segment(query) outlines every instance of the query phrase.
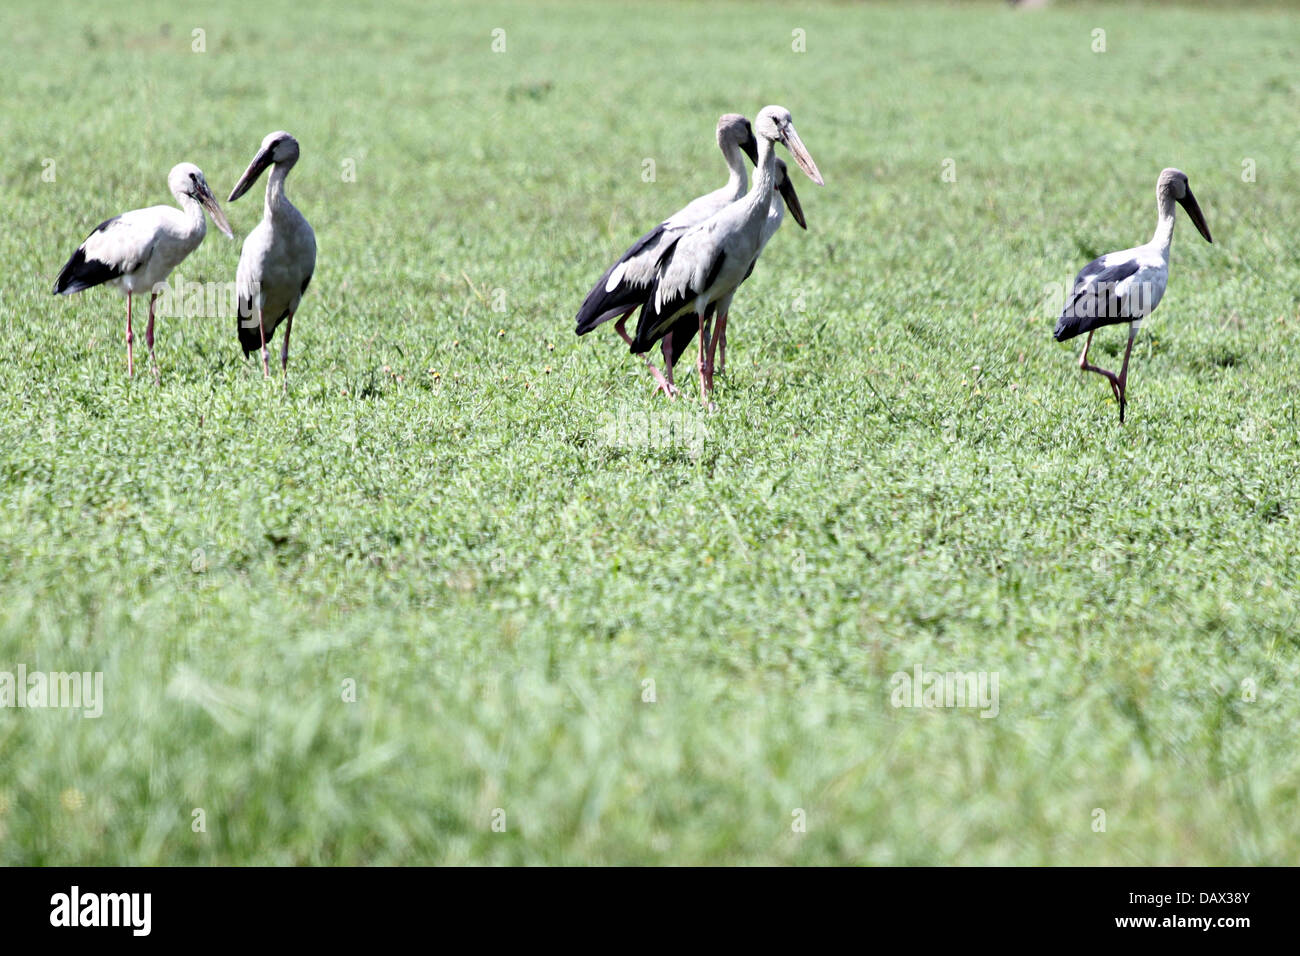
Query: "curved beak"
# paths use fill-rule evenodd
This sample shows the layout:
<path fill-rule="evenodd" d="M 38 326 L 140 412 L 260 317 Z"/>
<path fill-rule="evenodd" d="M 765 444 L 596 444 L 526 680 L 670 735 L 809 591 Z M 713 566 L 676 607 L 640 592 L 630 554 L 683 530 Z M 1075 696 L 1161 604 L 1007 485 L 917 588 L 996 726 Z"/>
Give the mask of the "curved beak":
<path fill-rule="evenodd" d="M 795 220 L 802 229 L 807 229 L 805 218 L 791 179 L 786 175 L 779 189 L 786 205 Z"/>
<path fill-rule="evenodd" d="M 265 169 L 272 164 L 272 151 L 268 149 L 259 151 L 232 190 L 227 201 L 234 202 L 247 192 L 249 188 L 253 185 Z"/>
<path fill-rule="evenodd" d="M 1183 206 L 1189 217 L 1195 225 L 1200 233 L 1207 242 L 1212 244 L 1212 239 L 1202 212 L 1190 188 L 1188 188 L 1185 197 L 1179 201 Z"/>
<path fill-rule="evenodd" d="M 780 132 L 781 141 L 786 146 L 802 170 L 818 185 L 824 185 L 824 181 L 815 163 L 797 133 L 792 124 L 787 124 Z"/>
<path fill-rule="evenodd" d="M 216 197 L 204 181 L 200 187 L 199 202 L 208 212 L 216 226 L 229 238 L 233 238 L 233 233 L 223 212 L 219 206 Z"/>
<path fill-rule="evenodd" d="M 752 164 L 756 166 L 758 162 L 757 141 L 751 129 L 745 141 L 740 144 L 741 149 L 749 158 Z"/>

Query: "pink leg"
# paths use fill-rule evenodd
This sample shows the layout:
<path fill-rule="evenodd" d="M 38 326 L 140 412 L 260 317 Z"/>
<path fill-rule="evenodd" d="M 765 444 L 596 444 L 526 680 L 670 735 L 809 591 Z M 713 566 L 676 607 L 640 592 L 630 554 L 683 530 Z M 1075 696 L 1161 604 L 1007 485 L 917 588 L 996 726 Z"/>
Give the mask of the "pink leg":
<path fill-rule="evenodd" d="M 718 359 L 717 371 L 720 375 L 725 373 L 726 335 L 727 314 L 725 314 L 719 318 L 718 335 L 719 358 Z"/>
<path fill-rule="evenodd" d="M 665 379 L 664 375 L 646 356 L 646 364 L 657 382 L 656 392 L 662 391 L 671 397 L 674 392 L 671 381 L 671 366 L 669 373 L 669 378 Z M 631 348 L 634 342 L 626 331 L 626 321 L 636 309 L 631 309 L 616 321 L 615 328 L 618 333 Z"/>
<path fill-rule="evenodd" d="M 282 379 L 285 387 L 287 390 L 287 367 L 289 352 L 289 345 L 294 313 L 290 312 L 287 317 L 285 323 L 285 330 L 283 339 L 281 352 L 282 372 Z"/>
<path fill-rule="evenodd" d="M 710 383 L 708 375 L 708 357 L 707 359 L 709 335 L 706 327 L 704 314 L 700 313 L 698 317 L 699 350 L 697 362 L 700 381 L 702 400 L 707 404 Z"/>
<path fill-rule="evenodd" d="M 160 378 L 154 350 L 155 303 L 158 293 L 152 293 L 149 302 L 149 312 L 146 330 L 146 342 L 150 357 L 152 370 L 157 384 Z"/>
<path fill-rule="evenodd" d="M 1120 423 L 1124 423 L 1126 404 L 1126 392 L 1127 372 L 1132 348 L 1137 332 L 1136 326 L 1130 324 L 1130 333 L 1121 370 L 1117 382 L 1120 410 Z"/>
<path fill-rule="evenodd" d="M 724 314 L 718 316 L 716 331 L 710 344 L 709 359 L 710 374 L 714 367 L 714 353 L 719 349 L 720 344 L 723 351 L 723 360 L 725 363 L 725 331 L 727 320 L 727 316 Z M 710 381 L 710 387 L 712 387 L 712 381 Z"/>
<path fill-rule="evenodd" d="M 1090 332 L 1079 362 L 1081 370 L 1098 373 L 1106 378 L 1119 405 L 1121 425 L 1125 419 L 1127 370 L 1133 344 L 1138 329 L 1130 323 L 1129 339 L 1126 349 L 1121 372 L 1118 376 L 1111 372 L 1100 367 L 1088 363 L 1087 358 L 1093 333 Z"/>
<path fill-rule="evenodd" d="M 128 377 L 133 377 L 133 340 L 134 338 L 132 326 L 132 293 L 128 291 L 127 296 L 128 307 L 127 314 L 126 337 L 127 356 L 128 366 Z"/>
<path fill-rule="evenodd" d="M 661 341 L 661 352 L 663 356 L 670 398 L 675 398 L 677 392 L 674 382 L 674 357 L 672 344 L 673 334 L 669 331 Z"/>
<path fill-rule="evenodd" d="M 262 310 L 259 306 L 258 312 L 259 320 L 259 330 L 261 338 L 261 344 L 260 353 L 261 355 L 265 379 L 270 379 L 269 368 L 269 363 L 266 345 L 266 335 L 264 321 L 264 315 Z"/>

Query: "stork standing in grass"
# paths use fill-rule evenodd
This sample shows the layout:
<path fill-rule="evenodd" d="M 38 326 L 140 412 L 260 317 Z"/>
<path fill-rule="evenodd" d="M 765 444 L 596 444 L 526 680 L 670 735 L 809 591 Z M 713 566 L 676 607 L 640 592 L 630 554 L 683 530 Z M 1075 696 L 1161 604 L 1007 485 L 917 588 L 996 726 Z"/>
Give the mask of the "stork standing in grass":
<path fill-rule="evenodd" d="M 132 296 L 149 292 L 149 307 L 145 338 L 156 380 L 158 372 L 154 351 L 155 301 L 160 292 L 154 287 L 166 281 L 173 269 L 200 245 L 206 234 L 205 208 L 221 231 L 233 239 L 230 227 L 200 169 L 189 162 L 176 165 L 168 174 L 168 186 L 181 208 L 161 205 L 127 212 L 99 224 L 68 260 L 54 283 L 53 294 L 72 294 L 104 283 L 117 287 L 127 298 L 126 340 L 128 375 L 133 377 L 134 365 L 133 355 Z"/>
<path fill-rule="evenodd" d="M 294 317 L 314 271 L 316 252 L 314 232 L 304 217 L 289 201 L 285 192 L 285 179 L 299 157 L 299 144 L 291 134 L 279 131 L 268 134 L 263 140 L 258 152 L 230 194 L 228 202 L 234 202 L 250 188 L 268 166 L 273 166 L 266 188 L 263 219 L 244 240 L 237 271 L 238 333 L 245 357 L 254 350 L 260 350 L 264 376 L 270 378 L 268 345 L 281 321 L 286 325 L 281 351 L 282 373 L 286 381 L 290 336 Z"/>
<path fill-rule="evenodd" d="M 725 186 L 697 198 L 637 240 L 605 273 L 585 298 L 577 315 L 576 334 L 583 335 L 610 319 L 617 318 L 615 329 L 630 347 L 633 341 L 625 329 L 627 319 L 644 303 L 655 276 L 656 265 L 667 247 L 690 228 L 706 220 L 745 194 L 748 186 L 748 176 L 741 151 L 757 163 L 757 145 L 750 122 L 740 114 L 724 114 L 717 123 L 716 138 L 728 168 L 728 180 Z M 668 378 L 646 359 L 660 390 L 673 394 L 672 367 L 676 359 L 671 334 L 661 340 Z"/>
<path fill-rule="evenodd" d="M 805 218 L 785 162 L 777 157 L 776 162 L 776 181 L 755 262 L 782 224 L 787 207 L 801 229 L 807 229 Z M 676 344 L 672 359 L 674 363 L 696 334 L 696 325 L 693 316 L 688 315 L 679 319 L 665 339 L 671 337 Z M 725 372 L 726 341 L 725 328 L 725 315 L 717 325 L 717 370 L 719 374 Z M 710 326 L 716 309 L 711 307 L 705 323 L 706 339 L 711 338 L 713 333 Z"/>
<path fill-rule="evenodd" d="M 1175 220 L 1174 203 L 1180 203 L 1205 240 L 1212 243 L 1211 235 L 1201 210 L 1190 188 L 1186 174 L 1176 168 L 1166 168 L 1160 173 L 1157 184 L 1158 225 L 1151 241 L 1135 248 L 1107 254 L 1092 261 L 1080 271 L 1055 329 L 1055 340 L 1064 341 L 1086 332 L 1088 336 L 1079 363 L 1080 369 L 1100 374 L 1106 377 L 1119 404 L 1119 419 L 1122 424 L 1125 416 L 1127 371 L 1132 347 L 1143 320 L 1159 303 L 1167 287 L 1170 252 Z M 1129 337 L 1119 375 L 1088 363 L 1088 353 L 1094 331 L 1102 326 L 1129 322 Z"/>
<path fill-rule="evenodd" d="M 767 106 L 759 114 L 753 127 L 758 139 L 758 157 L 753 184 L 746 195 L 672 242 L 661 256 L 652 289 L 641 310 L 631 351 L 642 354 L 674 328 L 679 319 L 693 316 L 700 336 L 699 371 L 702 397 L 706 402 L 712 386 L 712 370 L 717 338 L 710 342 L 705 331 L 706 315 L 715 310 L 720 325 L 724 325 L 733 294 L 751 272 L 762 247 L 776 180 L 775 142 L 783 143 L 809 178 L 821 186 L 824 180 L 795 130 L 789 111 L 779 106 Z"/>

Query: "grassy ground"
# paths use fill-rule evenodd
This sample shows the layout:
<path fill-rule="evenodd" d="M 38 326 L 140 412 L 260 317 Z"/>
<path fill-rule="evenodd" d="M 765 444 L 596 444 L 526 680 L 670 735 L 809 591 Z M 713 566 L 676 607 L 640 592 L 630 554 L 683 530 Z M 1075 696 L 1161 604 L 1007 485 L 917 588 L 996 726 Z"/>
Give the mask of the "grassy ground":
<path fill-rule="evenodd" d="M 152 0 L 111 21 L 64 2 L 6 7 L 0 262 L 0 669 L 103 671 L 106 712 L 97 720 L 58 710 L 0 711 L 0 863 L 1290 863 L 1300 854 L 1296 515 L 1300 512 L 1294 361 L 1300 339 L 1294 11 L 1074 5 L 1018 14 L 1001 5 L 588 4 L 298 5 L 277 15 L 244 0 L 192 15 Z M 160 324 L 161 385 L 124 378 L 121 299 L 104 289 L 57 301 L 48 290 L 65 257 L 101 218 L 164 200 L 167 168 L 190 159 L 224 197 L 268 130 L 295 132 L 304 151 L 288 192 L 317 228 L 319 265 L 296 328 L 287 397 L 239 356 L 233 317 L 169 317 Z M 810 231 L 785 226 L 736 303 L 717 413 L 651 396 L 649 377 L 608 330 L 577 340 L 571 319 L 591 281 L 645 227 L 723 179 L 711 131 L 719 112 L 787 105 L 828 184 L 798 183 Z M 1180 211 L 1170 291 L 1136 347 L 1126 427 L 1103 380 L 1076 371 L 1077 345 L 1052 342 L 1053 294 L 1090 257 L 1151 236 L 1156 172 L 1168 164 L 1187 170 L 1217 242 L 1206 246 Z M 915 668 L 997 673 L 999 713 L 891 707 L 892 674 Z M 232 281 L 239 247 L 214 231 L 179 273 L 192 282 Z M 241 238 L 260 216 L 260 185 L 227 212 Z M 1111 329 L 1093 355 L 1117 364 L 1124 332 Z"/>

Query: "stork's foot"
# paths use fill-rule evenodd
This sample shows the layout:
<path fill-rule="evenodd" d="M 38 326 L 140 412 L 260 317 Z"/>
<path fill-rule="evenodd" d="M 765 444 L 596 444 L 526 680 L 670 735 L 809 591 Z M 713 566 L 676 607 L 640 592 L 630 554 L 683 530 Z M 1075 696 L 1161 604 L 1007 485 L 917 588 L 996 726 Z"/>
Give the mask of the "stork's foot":
<path fill-rule="evenodd" d="M 700 365 L 699 371 L 701 382 L 701 392 L 702 402 L 706 407 L 711 404 L 710 398 L 714 385 L 714 370 L 712 364 L 706 357 Z"/>
<path fill-rule="evenodd" d="M 677 390 L 673 384 L 667 380 L 659 369 L 651 364 L 650 368 L 655 377 L 656 381 L 654 392 L 656 394 L 663 392 L 670 400 L 674 400 L 677 396 Z"/>
<path fill-rule="evenodd" d="M 1081 369 L 1086 372 L 1093 372 L 1103 376 L 1111 387 L 1113 395 L 1119 406 L 1119 416 L 1121 424 L 1124 422 L 1126 406 L 1126 382 L 1124 378 L 1100 367 L 1086 364 L 1081 364 Z"/>

